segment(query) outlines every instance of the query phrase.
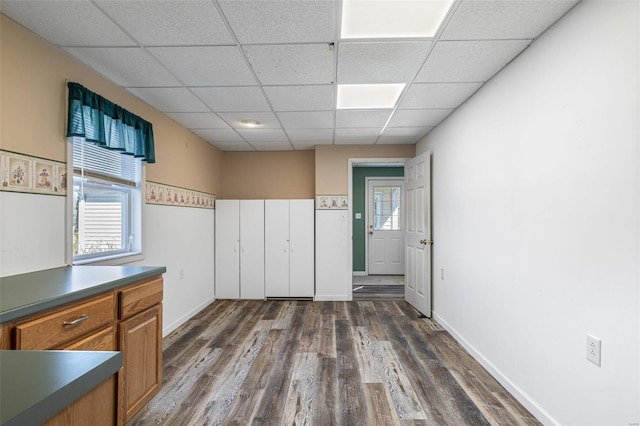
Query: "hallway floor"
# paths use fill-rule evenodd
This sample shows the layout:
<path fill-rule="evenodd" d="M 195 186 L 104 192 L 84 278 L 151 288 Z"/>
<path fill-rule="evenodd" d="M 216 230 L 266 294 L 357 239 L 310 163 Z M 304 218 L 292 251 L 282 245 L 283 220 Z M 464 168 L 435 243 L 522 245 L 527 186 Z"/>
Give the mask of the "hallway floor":
<path fill-rule="evenodd" d="M 353 300 L 404 300 L 404 275 L 367 275 L 365 276 L 353 276 Z"/>
<path fill-rule="evenodd" d="M 418 318 L 415 311 L 403 301 L 331 302 L 222 300 L 215 302 L 164 339 L 163 387 L 133 424 L 140 425 L 162 424 L 171 425 L 279 425 L 302 424 L 331 425 L 489 425 L 539 424 L 536 419 L 478 364 L 455 340 L 434 321 Z"/>

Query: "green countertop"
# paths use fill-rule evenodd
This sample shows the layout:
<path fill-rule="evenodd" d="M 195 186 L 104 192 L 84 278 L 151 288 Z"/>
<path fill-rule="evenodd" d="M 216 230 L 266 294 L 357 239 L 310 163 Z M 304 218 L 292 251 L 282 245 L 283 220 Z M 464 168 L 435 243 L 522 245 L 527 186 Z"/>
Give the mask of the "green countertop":
<path fill-rule="evenodd" d="M 120 352 L 74 351 L 0 351 L 0 422 L 1 426 L 26 425 L 39 425 L 116 373 L 122 365 L 122 356 Z"/>
<path fill-rule="evenodd" d="M 124 266 L 69 266 L 0 278 L 0 324 L 47 309 L 55 307 L 119 287 L 159 275 L 167 271 L 164 267 Z"/>

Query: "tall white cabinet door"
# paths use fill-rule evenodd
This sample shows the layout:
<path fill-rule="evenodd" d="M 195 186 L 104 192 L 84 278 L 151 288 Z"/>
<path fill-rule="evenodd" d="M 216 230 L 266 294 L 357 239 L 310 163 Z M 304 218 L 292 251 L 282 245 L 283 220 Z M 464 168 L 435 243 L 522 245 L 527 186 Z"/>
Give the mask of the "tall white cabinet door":
<path fill-rule="evenodd" d="M 313 297 L 315 292 L 314 283 L 315 273 L 314 269 L 315 261 L 315 257 L 314 204 L 314 200 L 290 200 L 289 226 L 290 246 L 290 296 L 295 297 Z"/>
<path fill-rule="evenodd" d="M 239 253 L 240 248 L 239 233 L 240 229 L 239 212 L 239 200 L 216 200 L 215 219 L 215 297 L 219 299 L 236 299 L 240 297 L 240 284 Z"/>
<path fill-rule="evenodd" d="M 289 255 L 289 249 L 290 245 L 289 238 L 289 200 L 265 200 L 265 292 L 267 297 L 290 297 L 289 284 L 290 280 L 289 273 L 290 264 Z"/>
<path fill-rule="evenodd" d="M 264 278 L 265 256 L 265 219 L 264 200 L 240 200 L 240 297 L 243 299 L 263 299 L 265 296 L 265 282 Z"/>

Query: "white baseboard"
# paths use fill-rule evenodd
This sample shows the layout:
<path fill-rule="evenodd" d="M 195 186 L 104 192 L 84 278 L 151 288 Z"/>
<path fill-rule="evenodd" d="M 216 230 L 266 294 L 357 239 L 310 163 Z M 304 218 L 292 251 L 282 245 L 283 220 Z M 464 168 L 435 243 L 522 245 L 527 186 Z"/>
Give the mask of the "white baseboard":
<path fill-rule="evenodd" d="M 526 408 L 540 421 L 546 425 L 559 425 L 559 423 L 541 407 L 526 393 L 515 384 L 474 347 L 470 344 L 452 327 L 441 317 L 437 313 L 433 312 L 433 318 L 448 332 L 452 335 L 457 342 L 462 346 L 503 386 Z"/>
<path fill-rule="evenodd" d="M 163 327 L 163 338 L 172 332 L 185 323 L 190 319 L 209 305 L 216 300 L 214 296 L 196 307 L 187 313 L 177 320 L 170 324 Z"/>
<path fill-rule="evenodd" d="M 355 276 L 365 276 L 367 275 L 366 271 L 353 271 L 352 275 Z"/>
<path fill-rule="evenodd" d="M 314 297 L 314 301 L 350 301 L 353 299 L 349 296 L 345 295 L 315 295 Z"/>

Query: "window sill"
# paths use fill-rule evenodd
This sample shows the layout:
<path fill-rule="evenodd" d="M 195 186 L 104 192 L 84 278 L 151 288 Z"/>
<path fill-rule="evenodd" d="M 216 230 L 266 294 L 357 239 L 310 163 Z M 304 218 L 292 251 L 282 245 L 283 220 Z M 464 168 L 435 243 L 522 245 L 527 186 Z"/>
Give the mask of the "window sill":
<path fill-rule="evenodd" d="M 108 266 L 121 265 L 134 262 L 140 261 L 145 259 L 143 252 L 133 252 L 131 253 L 123 253 L 115 255 L 92 259 L 85 259 L 81 260 L 73 261 L 73 265 L 89 265 Z"/>

